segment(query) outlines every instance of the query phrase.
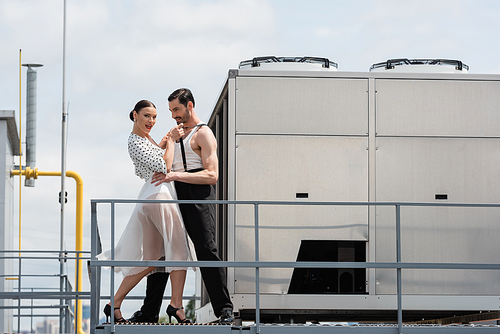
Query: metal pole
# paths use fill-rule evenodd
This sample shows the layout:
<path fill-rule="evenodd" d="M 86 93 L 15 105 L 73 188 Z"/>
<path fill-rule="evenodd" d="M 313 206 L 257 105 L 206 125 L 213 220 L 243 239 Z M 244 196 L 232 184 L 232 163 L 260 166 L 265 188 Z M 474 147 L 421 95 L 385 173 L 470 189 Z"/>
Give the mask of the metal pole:
<path fill-rule="evenodd" d="M 21 256 L 19 256 L 19 261 L 18 270 L 19 268 L 18 277 L 18 292 L 21 293 Z M 20 331 L 21 307 L 21 298 L 19 298 L 18 301 L 18 333 L 22 332 Z"/>
<path fill-rule="evenodd" d="M 22 104 L 21 100 L 22 92 L 22 60 L 21 62 L 22 56 L 22 52 L 20 48 L 19 53 L 19 170 L 22 170 Z M 19 237 L 18 235 L 19 241 L 19 257 L 21 257 L 21 217 L 22 209 L 21 211 L 22 205 L 22 180 L 20 176 L 19 183 Z"/>
<path fill-rule="evenodd" d="M 397 305 L 398 309 L 397 313 L 398 323 L 398 334 L 402 334 L 402 294 L 401 273 L 401 269 L 399 266 L 397 269 Z M 396 205 L 396 244 L 397 264 L 401 263 L 401 237 L 400 216 L 400 212 L 401 208 L 400 205 Z"/>
<path fill-rule="evenodd" d="M 60 228 L 60 280 L 60 291 L 62 292 L 64 288 L 63 274 L 64 272 L 64 262 L 63 257 L 65 249 L 64 234 L 64 216 L 65 194 L 66 158 L 66 113 L 65 106 L 66 102 L 65 91 L 65 78 L 66 74 L 65 70 L 66 46 L 66 0 L 64 0 L 63 5 L 63 56 L 62 63 L 63 67 L 62 70 L 62 131 L 61 164 L 61 192 L 60 199 L 61 205 Z M 60 310 L 60 334 L 64 333 L 63 323 L 64 319 L 64 311 L 62 307 Z M 63 299 L 60 300 L 60 305 L 63 305 Z M 69 328 L 65 330 L 69 333 Z"/>
<path fill-rule="evenodd" d="M 114 292 L 115 294 L 114 285 L 114 266 L 111 266 L 110 277 L 110 281 L 111 311 L 111 318 L 110 316 L 111 326 L 110 330 L 112 334 L 113 333 L 115 332 L 114 317 Z M 115 240 L 114 236 L 115 232 L 115 204 L 113 201 L 111 204 L 111 260 L 113 261 L 115 260 L 115 256 L 114 252 L 115 248 Z"/>
<path fill-rule="evenodd" d="M 76 296 L 74 309 L 75 329 L 75 334 L 78 334 L 78 330 L 80 327 L 79 315 L 81 311 L 79 307 L 79 303 L 80 301 L 79 297 L 81 297 L 77 294 Z M 80 271 L 79 265 L 80 263 L 80 253 L 78 250 L 76 253 L 76 274 L 77 272 L 76 279 L 76 292 L 81 292 L 78 288 L 80 283 L 78 274 Z"/>
<path fill-rule="evenodd" d="M 260 333 L 260 296 L 259 269 L 260 269 L 257 265 L 255 269 L 256 291 L 256 321 L 256 334 Z M 259 261 L 259 212 L 258 203 L 255 203 L 254 207 L 255 221 L 255 262 Z"/>
<path fill-rule="evenodd" d="M 71 300 L 67 299 L 66 300 L 65 302 L 66 306 L 64 307 L 65 311 L 65 328 L 67 328 L 69 333 L 69 329 L 72 328 L 72 320 L 74 319 L 74 315 L 71 309 L 72 303 L 71 305 Z M 70 281 L 68 276 L 65 276 L 65 292 L 70 293 L 72 292 L 72 289 Z"/>
<path fill-rule="evenodd" d="M 31 323 L 30 330 L 31 328 L 31 333 L 34 333 L 33 326 L 33 315 L 34 317 L 33 310 L 34 310 L 33 307 L 34 306 L 33 303 L 33 298 L 31 298 L 31 305 L 30 314 L 31 318 L 30 316 Z M 31 290 L 32 294 L 34 291 L 34 290 L 32 287 Z"/>
<path fill-rule="evenodd" d="M 97 267 L 90 267 L 91 272 L 90 293 L 91 297 L 90 304 L 90 317 L 90 334 L 95 334 L 95 328 L 98 323 L 98 317 L 99 299 L 97 286 L 101 286 L 96 280 L 97 276 L 96 273 Z M 91 260 L 94 260 L 97 253 L 97 204 L 91 201 Z"/>

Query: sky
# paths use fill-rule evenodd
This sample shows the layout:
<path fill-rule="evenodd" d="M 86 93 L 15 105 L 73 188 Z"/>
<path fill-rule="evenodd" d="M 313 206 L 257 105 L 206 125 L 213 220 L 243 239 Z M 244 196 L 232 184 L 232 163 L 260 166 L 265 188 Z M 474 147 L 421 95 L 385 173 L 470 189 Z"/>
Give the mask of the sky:
<path fill-rule="evenodd" d="M 127 116 L 137 101 L 147 98 L 156 104 L 159 118 L 151 136 L 159 140 L 175 123 L 170 117 L 166 97 L 178 87 L 190 87 L 196 99 L 196 111 L 203 121 L 208 119 L 230 69 L 237 68 L 240 61 L 259 56 L 306 56 L 325 57 L 337 63 L 339 71 L 367 72 L 372 64 L 395 58 L 439 58 L 460 60 L 470 66 L 469 74 L 500 74 L 498 33 L 500 29 L 500 2 L 495 0 L 414 1 L 398 0 L 318 0 L 311 2 L 288 0 L 177 0 L 67 0 L 66 21 L 65 96 L 68 125 L 66 168 L 80 174 L 84 183 L 84 250 L 90 250 L 90 200 L 108 198 L 136 199 L 143 181 L 134 175 L 134 169 L 127 152 L 127 139 L 133 125 Z M 40 63 L 44 66 L 37 69 L 37 168 L 41 171 L 61 171 L 61 153 L 63 90 L 63 0 L 0 0 L 0 110 L 14 110 L 19 128 L 19 59 L 21 50 L 22 63 Z M 60 207 L 58 199 L 61 183 L 58 177 L 40 177 L 33 188 L 22 187 L 21 249 L 26 250 L 60 250 Z M 68 202 L 66 206 L 64 243 L 69 251 L 75 249 L 75 181 L 67 179 Z M 97 208 L 104 249 L 109 243 L 109 207 L 102 205 Z M 123 204 L 117 208 L 117 238 L 127 221 L 132 206 Z M 22 136 L 25 142 L 26 68 L 21 71 Z M 33 265 L 33 271 L 60 270 L 56 261 L 50 264 Z M 18 200 L 15 205 L 14 250 L 18 250 Z M 194 279 L 190 273 L 185 294 L 194 294 Z M 123 311 L 128 316 L 138 307 L 131 302 Z M 67 264 L 68 275 L 74 281 L 74 266 Z M 142 283 L 137 289 L 137 295 L 145 291 Z M 84 290 L 88 290 L 88 280 L 84 279 Z"/>

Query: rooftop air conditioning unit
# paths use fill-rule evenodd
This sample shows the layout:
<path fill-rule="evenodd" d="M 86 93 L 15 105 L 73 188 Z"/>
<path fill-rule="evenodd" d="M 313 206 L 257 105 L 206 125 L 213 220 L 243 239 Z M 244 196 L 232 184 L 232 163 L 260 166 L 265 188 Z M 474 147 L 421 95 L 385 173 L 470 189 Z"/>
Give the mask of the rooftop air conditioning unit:
<path fill-rule="evenodd" d="M 458 60 L 436 59 L 410 59 L 402 58 L 400 59 L 390 59 L 384 62 L 373 64 L 370 68 L 370 72 L 378 72 L 387 71 L 411 73 L 467 73 L 470 67 Z"/>
<path fill-rule="evenodd" d="M 337 71 L 338 67 L 337 63 L 333 62 L 326 58 L 312 57 L 286 57 L 265 56 L 261 57 L 255 57 L 250 60 L 241 61 L 239 65 L 239 69 L 249 69 L 272 70 L 285 70 L 300 71 L 304 70 Z"/>

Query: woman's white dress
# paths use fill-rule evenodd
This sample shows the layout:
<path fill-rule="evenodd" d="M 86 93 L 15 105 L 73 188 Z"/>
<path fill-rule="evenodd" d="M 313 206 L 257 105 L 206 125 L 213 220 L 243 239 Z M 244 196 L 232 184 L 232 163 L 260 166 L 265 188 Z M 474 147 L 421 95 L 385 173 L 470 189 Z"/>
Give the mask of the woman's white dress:
<path fill-rule="evenodd" d="M 163 257 L 168 261 L 191 261 L 196 259 L 193 245 L 186 232 L 178 204 L 174 203 L 137 203 L 128 223 L 115 247 L 114 260 L 158 260 Z M 128 150 L 135 167 L 135 174 L 146 181 L 139 194 L 139 199 L 177 199 L 176 191 L 172 182 L 162 184 L 158 186 L 151 184 L 151 178 L 155 171 L 166 173 L 166 165 L 163 159 L 164 151 L 147 139 L 131 133 L 128 140 Z M 115 267 L 116 272 L 122 272 L 124 276 L 135 275 L 148 268 L 146 267 Z M 110 260 L 112 251 L 108 250 L 96 256 L 100 260 Z M 186 270 L 186 267 L 166 267 L 165 271 L 170 272 L 174 270 Z"/>

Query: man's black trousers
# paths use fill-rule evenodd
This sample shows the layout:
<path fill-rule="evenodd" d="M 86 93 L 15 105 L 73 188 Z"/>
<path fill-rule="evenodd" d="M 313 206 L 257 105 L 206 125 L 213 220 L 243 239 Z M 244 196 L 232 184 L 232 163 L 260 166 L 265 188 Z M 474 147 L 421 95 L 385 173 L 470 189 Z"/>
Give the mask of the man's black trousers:
<path fill-rule="evenodd" d="M 216 243 L 215 204 L 181 204 L 180 209 L 187 232 L 195 247 L 197 259 L 201 261 L 220 261 L 217 251 Z M 203 280 L 210 298 L 215 315 L 219 316 L 223 309 L 233 309 L 226 283 L 226 278 L 224 268 L 217 268 L 209 267 L 207 268 L 200 268 Z M 154 316 L 158 314 L 168 278 L 168 274 L 164 273 L 156 273 L 148 276 L 147 282 L 146 295 L 141 311 L 148 316 Z M 177 195 L 179 200 L 215 200 L 215 195 L 214 187 L 210 185 L 198 185 L 185 183 L 176 181 L 175 184 Z M 151 313 L 157 311 L 157 313 Z"/>

